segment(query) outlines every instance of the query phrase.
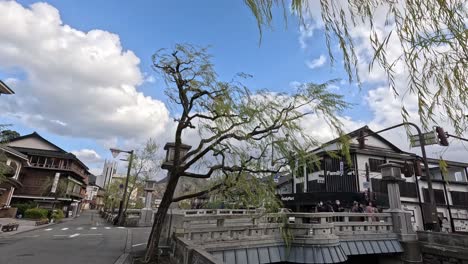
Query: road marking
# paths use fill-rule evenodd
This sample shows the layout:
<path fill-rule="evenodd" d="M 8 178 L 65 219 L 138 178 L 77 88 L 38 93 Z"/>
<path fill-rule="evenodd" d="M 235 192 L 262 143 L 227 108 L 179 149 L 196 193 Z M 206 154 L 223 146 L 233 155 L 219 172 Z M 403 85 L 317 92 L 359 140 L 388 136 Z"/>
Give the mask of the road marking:
<path fill-rule="evenodd" d="M 139 246 L 148 244 L 146 243 L 140 243 L 138 244 L 132 245 L 132 247 L 136 247 Z"/>
<path fill-rule="evenodd" d="M 67 227 L 60 229 L 63 231 L 70 229 L 69 228 L 65 228 Z"/>
<path fill-rule="evenodd" d="M 54 230 L 52 228 L 49 228 L 45 229 L 45 231 L 49 231 Z"/>
<path fill-rule="evenodd" d="M 101 236 L 104 234 L 81 234 L 81 236 Z"/>
<path fill-rule="evenodd" d="M 69 236 L 69 238 L 71 238 L 76 237 L 80 235 L 79 233 L 75 233 L 75 234 Z"/>
<path fill-rule="evenodd" d="M 105 229 L 112 229 L 109 227 L 105 227 Z"/>
<path fill-rule="evenodd" d="M 64 237 L 69 235 L 52 235 L 55 237 Z"/>
<path fill-rule="evenodd" d="M 92 230 L 96 230 L 98 228 L 94 227 L 91 227 Z"/>
<path fill-rule="evenodd" d="M 24 238 L 35 238 L 40 236 L 38 235 L 32 235 L 28 236 L 21 236 Z"/>
<path fill-rule="evenodd" d="M 116 227 L 119 229 L 125 229 L 125 227 Z"/>
<path fill-rule="evenodd" d="M 78 227 L 77 230 L 83 230 L 83 227 Z"/>

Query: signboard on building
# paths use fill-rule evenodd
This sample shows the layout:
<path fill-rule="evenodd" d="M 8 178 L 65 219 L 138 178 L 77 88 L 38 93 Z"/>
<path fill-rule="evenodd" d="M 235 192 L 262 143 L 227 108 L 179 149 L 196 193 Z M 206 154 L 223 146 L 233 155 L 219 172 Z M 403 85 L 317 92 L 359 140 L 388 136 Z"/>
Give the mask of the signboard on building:
<path fill-rule="evenodd" d="M 57 189 L 60 176 L 60 173 L 56 172 L 58 173 L 55 173 L 55 175 L 51 190 L 51 193 L 55 193 Z"/>

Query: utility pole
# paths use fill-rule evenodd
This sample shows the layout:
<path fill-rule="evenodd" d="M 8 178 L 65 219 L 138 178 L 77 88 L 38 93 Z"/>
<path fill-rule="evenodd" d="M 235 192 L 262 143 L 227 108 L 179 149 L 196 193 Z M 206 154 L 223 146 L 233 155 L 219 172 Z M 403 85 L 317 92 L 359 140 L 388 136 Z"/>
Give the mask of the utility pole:
<path fill-rule="evenodd" d="M 416 124 L 409 122 L 403 122 L 403 123 L 389 127 L 373 133 L 359 137 L 357 138 L 359 139 L 384 132 L 392 129 L 407 125 L 411 126 L 415 128 L 418 134 L 418 138 L 419 138 L 423 161 L 426 174 L 430 204 L 429 202 L 431 212 L 432 230 L 437 231 L 435 232 L 440 232 L 440 227 L 437 221 L 437 207 L 436 207 L 434 191 L 432 185 L 432 181 L 427 160 L 427 156 L 426 154 L 424 137 L 420 129 Z M 419 193 L 419 188 L 418 191 Z"/>
<path fill-rule="evenodd" d="M 124 204 L 126 200 L 128 185 L 131 169 L 134 152 L 134 150 L 128 151 L 126 151 L 112 148 L 110 149 L 114 158 L 116 158 L 120 152 L 128 153 L 129 155 L 129 160 L 126 179 L 124 189 L 123 196 L 119 204 L 119 209 L 117 217 L 113 224 L 120 225 L 120 226 L 124 224 L 123 209 Z"/>

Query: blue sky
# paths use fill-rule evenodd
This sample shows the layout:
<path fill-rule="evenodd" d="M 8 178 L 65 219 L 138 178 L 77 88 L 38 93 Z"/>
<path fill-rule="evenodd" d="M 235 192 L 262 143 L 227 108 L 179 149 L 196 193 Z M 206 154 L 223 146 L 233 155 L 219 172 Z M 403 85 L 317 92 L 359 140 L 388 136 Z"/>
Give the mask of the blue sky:
<path fill-rule="evenodd" d="M 160 48 L 169 48 L 178 43 L 188 43 L 204 46 L 209 45 L 216 69 L 221 79 L 229 80 L 238 72 L 252 73 L 253 77 L 245 82 L 252 89 L 265 88 L 275 91 L 289 91 L 292 82 L 311 82 L 320 83 L 332 79 L 346 79 L 339 56 L 335 66 L 330 68 L 323 32 L 318 28 L 306 39 L 307 47 L 302 48 L 299 39 L 301 34 L 296 18 L 290 15 L 287 28 L 282 19 L 282 11 L 275 9 L 273 27 L 264 31 L 261 45 L 255 19 L 242 1 L 94 1 L 86 0 L 76 1 L 46 1 L 46 7 L 34 9 L 38 21 L 45 19 L 57 9 L 62 23 L 50 27 L 62 30 L 65 26 L 86 34 L 96 29 L 117 35 L 119 40 L 113 40 L 121 46 L 121 52 L 132 51 L 141 63 L 130 62 L 130 70 L 134 65 L 144 81 L 138 82 L 136 77 L 129 77 L 137 93 L 150 97 L 145 104 L 153 105 L 156 101 L 166 102 L 163 92 L 164 84 L 157 74 L 151 70 L 151 55 Z M 95 150 L 100 159 L 89 159 L 89 167 L 98 168 L 102 159 L 111 157 L 106 148 L 113 144 L 121 144 L 131 132 L 114 133 L 119 137 L 111 139 L 91 130 L 106 129 L 98 126 L 102 119 L 95 125 L 73 115 L 88 115 L 92 119 L 90 112 L 81 113 L 79 109 L 68 109 L 66 104 L 60 108 L 67 112 L 70 119 L 56 116 L 57 109 L 44 109 L 44 104 L 56 104 L 61 98 L 42 97 L 40 102 L 34 102 L 36 106 L 17 114 L 14 109 L 28 92 L 34 94 L 45 86 L 32 82 L 32 76 L 53 84 L 57 78 L 63 78 L 57 81 L 77 85 L 72 92 L 79 98 L 81 83 L 89 90 L 93 89 L 91 80 L 77 79 L 82 77 L 79 68 L 67 77 L 67 65 L 62 65 L 55 72 L 47 69 L 48 65 L 28 65 L 27 60 L 6 51 L 2 57 L 0 45 L 0 56 L 6 63 L 0 62 L 0 79 L 10 80 L 9 85 L 18 93 L 10 98 L 0 97 L 10 105 L 0 116 L 0 123 L 9 123 L 22 134 L 36 131 L 58 145 L 69 151 L 78 151 L 84 149 Z M 350 129 L 365 123 L 377 123 L 376 109 L 368 106 L 366 98 L 372 95 L 380 95 L 379 100 L 388 100 L 388 96 L 378 90 L 383 80 L 364 82 L 362 90 L 345 82 L 338 82 L 335 91 L 344 95 L 354 106 L 342 115 L 350 117 Z M 0 0 L 0 7 L 18 13 L 18 17 L 27 13 L 34 1 L 17 1 L 23 7 L 11 6 Z M 51 49 L 35 50 L 33 43 L 28 46 L 13 36 L 10 41 L 12 46 L 20 44 L 29 50 L 27 58 L 34 61 L 36 51 L 39 57 Z M 100 109 L 97 104 L 113 104 L 96 98 L 86 98 L 83 104 L 75 107 Z M 54 35 L 38 25 L 24 24 L 25 28 L 29 27 L 37 41 L 42 39 L 40 33 Z M 106 80 L 121 77 L 117 66 L 101 73 Z M 306 63 L 317 59 L 321 56 L 326 56 L 326 62 L 312 69 Z M 98 40 L 81 37 L 89 50 Z M 63 35 L 66 43 L 70 46 L 77 42 L 66 42 L 67 30 L 57 34 L 58 38 Z M 49 126 L 36 121 L 45 119 L 54 121 Z M 138 124 L 126 123 L 131 129 L 138 129 Z M 131 60 L 118 54 L 119 60 L 126 62 Z M 390 109 L 392 113 L 382 118 L 387 120 L 396 114 Z M 87 132 L 79 134 L 73 126 Z M 52 75 L 41 79 L 40 73 Z M 59 130 L 57 123 L 67 127 Z M 109 127 L 110 132 L 120 127 Z M 156 118 L 147 122 L 159 122 Z M 68 53 L 75 52 L 79 45 Z M 55 89 L 66 89 L 64 85 Z M 30 42 L 35 42 L 32 36 Z"/>

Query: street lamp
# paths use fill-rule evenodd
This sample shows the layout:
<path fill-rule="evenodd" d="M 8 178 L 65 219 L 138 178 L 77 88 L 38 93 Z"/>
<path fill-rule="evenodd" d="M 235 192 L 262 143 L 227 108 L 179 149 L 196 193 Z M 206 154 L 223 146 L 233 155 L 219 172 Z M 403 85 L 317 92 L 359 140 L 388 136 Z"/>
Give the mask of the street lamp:
<path fill-rule="evenodd" d="M 164 146 L 164 150 L 166 150 L 166 157 L 161 167 L 164 169 L 169 170 L 173 167 L 174 162 L 175 148 L 175 143 L 171 142 L 169 142 Z M 182 160 L 186 155 L 191 148 L 191 146 L 190 145 L 182 144 L 181 142 L 180 147 L 180 155 L 179 159 Z"/>
<path fill-rule="evenodd" d="M 133 158 L 134 150 L 128 151 L 112 148 L 110 148 L 113 158 L 117 158 L 118 155 L 123 152 L 124 153 L 128 153 L 129 155 L 129 160 L 127 172 L 123 195 L 122 199 L 119 204 L 119 209 L 117 217 L 113 224 L 122 225 L 123 225 L 123 208 L 125 199 L 127 195 L 127 191 L 132 162 Z"/>

